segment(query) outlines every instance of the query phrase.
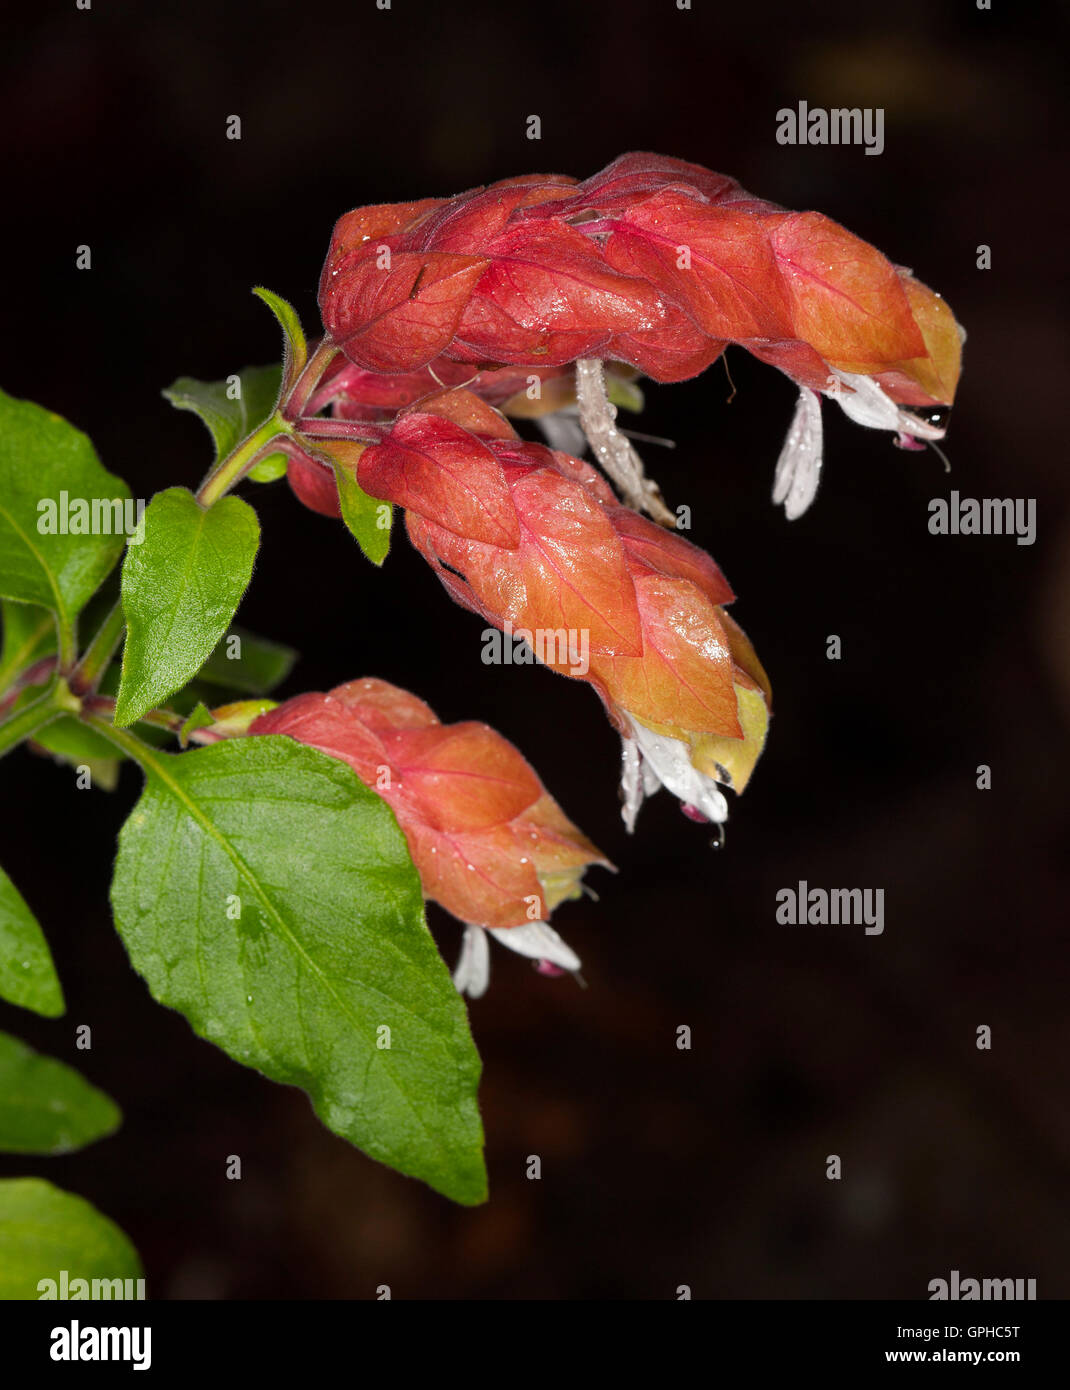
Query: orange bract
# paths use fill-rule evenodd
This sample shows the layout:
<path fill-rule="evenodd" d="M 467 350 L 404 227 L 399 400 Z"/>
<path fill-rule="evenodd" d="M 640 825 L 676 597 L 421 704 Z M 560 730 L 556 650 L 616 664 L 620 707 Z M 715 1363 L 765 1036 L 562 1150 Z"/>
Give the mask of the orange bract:
<path fill-rule="evenodd" d="M 379 373 L 417 373 L 437 358 L 476 367 L 530 363 L 554 369 L 583 357 L 615 358 L 665 382 L 703 371 L 733 341 L 783 370 L 803 386 L 822 391 L 833 370 L 881 377 L 891 399 L 910 404 L 952 403 L 957 382 L 958 330 L 951 315 L 933 310 L 933 296 L 874 248 L 819 212 L 789 212 L 746 193 L 734 180 L 682 161 L 635 152 L 578 185 L 556 176 L 532 176 L 470 191 L 447 200 L 358 209 L 339 220 L 319 286 L 324 326 L 354 364 Z"/>
<path fill-rule="evenodd" d="M 253 721 L 249 734 L 284 734 L 348 763 L 365 784 L 375 789 L 391 806 L 405 835 L 426 894 L 467 924 L 504 929 L 549 917 L 554 905 L 576 894 L 586 865 L 608 862 L 559 809 L 519 750 L 488 726 L 476 721 L 443 726 L 425 702 L 383 681 L 362 678 L 325 693 L 309 693 L 291 699 Z"/>

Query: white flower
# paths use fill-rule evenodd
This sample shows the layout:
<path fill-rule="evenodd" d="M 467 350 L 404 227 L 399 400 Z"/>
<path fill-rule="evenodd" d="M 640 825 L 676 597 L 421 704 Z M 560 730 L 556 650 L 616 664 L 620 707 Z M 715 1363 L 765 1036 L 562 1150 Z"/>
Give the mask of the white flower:
<path fill-rule="evenodd" d="M 728 814 L 727 802 L 713 778 L 700 772 L 692 765 L 689 750 L 682 741 L 656 733 L 627 714 L 633 735 L 622 739 L 622 816 L 629 832 L 633 831 L 637 814 L 644 798 L 664 786 L 679 798 L 683 806 L 718 824 L 723 824 Z"/>
<path fill-rule="evenodd" d="M 578 406 L 566 406 L 558 411 L 538 417 L 535 422 L 546 440 L 550 448 L 581 458 L 587 447 L 587 440 L 580 423 Z"/>
<path fill-rule="evenodd" d="M 578 972 L 581 963 L 579 958 L 548 923 L 540 920 L 506 928 L 486 928 L 470 925 L 465 926 L 460 956 L 453 977 L 453 982 L 460 993 L 474 999 L 483 996 L 489 983 L 490 961 L 488 934 L 518 953 L 542 964 L 548 963 L 570 973 Z"/>
<path fill-rule="evenodd" d="M 776 467 L 773 495 L 774 504 L 784 504 L 787 519 L 795 519 L 806 511 L 815 496 L 820 476 L 823 448 L 820 394 L 804 386 L 800 392 L 795 412 Z M 867 427 L 895 432 L 898 442 L 910 448 L 916 439 L 936 441 L 943 438 L 946 432 L 943 426 L 897 405 L 873 377 L 833 370 L 822 393 L 833 399 L 853 421 Z"/>
<path fill-rule="evenodd" d="M 800 391 L 793 419 L 777 462 L 772 497 L 775 505 L 783 503 L 787 519 L 794 520 L 808 508 L 816 493 L 822 464 L 823 436 L 820 398 L 817 392 L 804 387 Z"/>

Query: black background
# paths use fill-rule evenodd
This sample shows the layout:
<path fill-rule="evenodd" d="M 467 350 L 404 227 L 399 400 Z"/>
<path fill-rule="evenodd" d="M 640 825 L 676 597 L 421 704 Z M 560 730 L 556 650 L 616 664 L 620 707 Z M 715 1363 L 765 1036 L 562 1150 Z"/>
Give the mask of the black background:
<path fill-rule="evenodd" d="M 483 667 L 477 619 L 454 608 L 402 537 L 376 574 L 340 526 L 303 510 L 282 483 L 253 492 L 265 537 L 242 623 L 303 651 L 286 695 L 372 673 L 417 690 L 444 719 L 485 718 L 520 745 L 564 808 L 622 868 L 594 878 L 602 901 L 566 905 L 554 922 L 585 959 L 586 993 L 498 950 L 490 995 L 475 1006 L 492 1201 L 466 1211 L 369 1161 L 318 1126 L 304 1097 L 240 1068 L 151 1001 L 111 928 L 105 899 L 116 832 L 139 786 L 129 767 L 116 795 L 76 791 L 70 771 L 21 750 L 3 764 L 1 856 L 47 929 L 70 1005 L 55 1023 L 3 1006 L 0 1025 L 79 1065 L 125 1108 L 119 1136 L 61 1160 L 0 1161 L 0 1174 L 36 1172 L 93 1199 L 140 1247 L 153 1297 L 370 1297 L 385 1282 L 397 1297 L 669 1298 L 686 1282 L 697 1297 L 922 1297 L 935 1276 L 1036 1277 L 1041 1298 L 1069 1294 L 1066 795 L 1070 596 L 1066 464 L 1067 339 L 1057 294 L 1065 279 L 1065 119 L 1057 6 L 902 1 L 892 5 L 753 3 L 436 3 L 141 3 L 24 7 L 7 31 L 3 85 L 4 387 L 71 418 L 139 495 L 200 480 L 209 462 L 207 436 L 158 395 L 179 374 L 211 379 L 277 355 L 276 326 L 248 289 L 263 282 L 293 301 L 314 333 L 316 281 L 335 217 L 354 205 L 438 195 L 535 169 L 587 176 L 623 150 L 652 149 L 730 172 L 761 197 L 830 214 L 943 293 L 970 334 L 948 447 L 954 473 L 828 411 L 825 477 L 813 511 L 791 525 L 769 502 L 773 466 L 794 404 L 789 381 L 733 349 L 734 402 L 720 363 L 694 382 L 650 390 L 641 428 L 676 439 L 676 452 L 644 451 L 671 502 L 693 508 L 693 539 L 714 553 L 740 596 L 735 608 L 773 677 L 777 709 L 767 751 L 718 852 L 665 794 L 647 805 L 631 840 L 618 820 L 616 742 L 593 695 L 540 669 Z M 778 146 L 775 111 L 798 102 L 885 107 L 886 152 Z M 1038 539 L 930 537 L 927 504 L 954 486 L 967 496 L 1037 498 Z M 797 883 L 885 888 L 887 929 L 777 926 L 774 894 Z M 432 924 L 452 960 L 457 927 L 433 909 Z M 93 1025 L 93 1052 L 73 1051 L 78 1023 Z M 243 1156 L 242 1182 L 224 1180 L 229 1153 Z M 92 271 L 74 270 L 77 244 L 92 245 Z M 830 1153 L 843 1157 L 843 1181 L 824 1178 Z M 542 142 L 525 139 L 528 114 L 542 117 Z M 242 116 L 241 142 L 224 138 L 229 114 Z M 842 637 L 843 660 L 825 660 L 830 633 Z M 993 1028 L 992 1051 L 976 1050 L 978 1025 Z M 542 1155 L 542 1181 L 524 1177 L 531 1153 Z M 980 763 L 992 766 L 992 791 L 975 788 Z M 992 270 L 975 268 L 980 243 L 992 245 Z M 693 1031 L 691 1052 L 674 1047 L 679 1024 Z"/>

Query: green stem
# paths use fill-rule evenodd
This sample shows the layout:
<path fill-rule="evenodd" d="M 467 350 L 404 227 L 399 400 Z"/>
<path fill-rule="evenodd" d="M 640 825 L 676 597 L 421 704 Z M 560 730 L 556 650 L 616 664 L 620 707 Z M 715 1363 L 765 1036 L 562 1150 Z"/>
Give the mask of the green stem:
<path fill-rule="evenodd" d="M 96 689 L 120 642 L 126 624 L 121 601 L 116 603 L 103 622 L 72 673 L 69 684 L 73 693 L 80 696 L 92 693 Z"/>
<path fill-rule="evenodd" d="M 339 353 L 337 346 L 329 336 L 325 336 L 306 363 L 293 386 L 279 404 L 279 411 L 287 420 L 294 421 L 301 416 L 307 403 L 315 391 L 327 368 Z"/>
<path fill-rule="evenodd" d="M 77 660 L 77 633 L 75 623 L 65 621 L 61 614 L 57 613 L 56 618 L 57 624 L 58 666 L 61 671 L 69 672 Z"/>
<path fill-rule="evenodd" d="M 187 717 L 166 707 L 149 710 L 136 722 L 160 728 L 180 737 Z M 114 698 L 92 694 L 82 704 L 82 720 L 87 723 L 104 719 L 110 728 L 116 702 Z M 218 742 L 223 736 L 208 728 L 192 730 L 188 741 L 200 744 Z"/>
<path fill-rule="evenodd" d="M 77 713 L 80 709 L 80 701 L 72 695 L 66 682 L 61 677 L 40 697 L 0 722 L 0 757 L 44 727 L 67 713 Z"/>
<path fill-rule="evenodd" d="M 124 729 L 118 729 L 109 721 L 93 714 L 85 714 L 82 721 L 92 728 L 138 763 L 146 771 L 151 761 L 153 750 L 135 735 Z"/>
<path fill-rule="evenodd" d="M 216 464 L 202 484 L 197 494 L 197 500 L 205 508 L 209 507 L 233 488 L 253 464 L 261 450 L 279 436 L 293 434 L 292 427 L 277 410 L 273 415 L 254 430 L 223 459 Z"/>
<path fill-rule="evenodd" d="M 338 354 L 338 347 L 326 336 L 306 363 L 297 380 L 280 401 L 272 415 L 240 442 L 230 454 L 214 466 L 198 490 L 197 499 L 204 508 L 209 507 L 233 488 L 247 472 L 261 452 L 279 436 L 291 436 L 296 432 L 292 422 L 299 417 L 304 405 L 315 390 L 326 369 Z"/>
<path fill-rule="evenodd" d="M 148 711 L 135 722 L 155 726 L 177 734 L 183 726 L 185 718 L 177 712 L 164 708 L 159 708 Z M 96 695 L 89 696 L 82 704 L 83 718 L 113 716 L 116 702 L 113 697 Z"/>
<path fill-rule="evenodd" d="M 175 734 L 180 732 L 185 722 L 185 718 L 181 715 L 168 709 L 161 708 L 146 712 L 137 722 L 161 728 Z"/>
<path fill-rule="evenodd" d="M 29 687 L 47 685 L 55 675 L 57 659 L 54 655 L 42 659 L 21 672 L 11 685 L 0 697 L 0 717 L 6 714 L 8 710 L 14 706 L 23 692 Z"/>

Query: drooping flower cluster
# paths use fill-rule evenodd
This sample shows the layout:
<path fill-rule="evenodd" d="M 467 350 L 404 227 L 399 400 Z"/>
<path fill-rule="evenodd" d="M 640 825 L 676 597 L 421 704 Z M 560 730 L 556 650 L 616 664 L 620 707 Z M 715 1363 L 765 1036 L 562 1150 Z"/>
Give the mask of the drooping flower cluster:
<path fill-rule="evenodd" d="M 959 375 L 962 334 L 944 300 L 870 246 L 818 212 L 793 213 L 747 194 L 734 180 L 682 161 L 640 153 L 624 155 L 582 184 L 557 175 L 513 179 L 445 199 L 359 208 L 338 220 L 321 278 L 320 306 L 326 328 L 351 363 L 371 374 L 429 374 L 442 385 L 461 384 L 456 368 L 532 364 L 553 369 L 584 358 L 617 359 L 664 383 L 703 371 L 733 342 L 785 372 L 800 388 L 799 406 L 777 469 L 774 495 L 794 517 L 804 511 L 816 489 L 821 460 L 820 394 L 831 396 L 857 423 L 892 431 L 901 445 L 941 438 Z"/>
<path fill-rule="evenodd" d="M 355 465 L 356 479 L 367 494 L 405 508 L 409 538 L 431 565 L 450 596 L 497 628 L 525 638 L 550 668 L 593 685 L 623 741 L 622 790 L 625 822 L 631 830 L 644 796 L 664 786 L 675 794 L 690 814 L 723 824 L 729 808 L 717 784 L 742 792 L 764 745 L 771 703 L 769 681 L 745 635 L 723 609 L 735 596 L 709 554 L 620 504 L 595 468 L 561 451 L 521 440 L 503 416 L 472 393 L 458 389 L 425 397 L 382 430 L 379 441 L 363 448 Z M 290 477 L 298 495 L 337 515 L 333 486 L 311 460 L 293 460 Z"/>
<path fill-rule="evenodd" d="M 567 454 L 520 440 L 504 418 L 466 391 L 444 392 L 401 414 L 383 441 L 364 450 L 356 471 L 366 493 L 405 506 L 409 535 L 454 599 L 498 628 L 525 633 L 546 666 L 594 685 L 624 742 L 625 819 L 631 828 L 644 793 L 663 785 L 708 820 L 724 822 L 728 809 L 717 782 L 742 791 L 764 743 L 768 714 L 769 685 L 748 641 L 722 608 L 735 597 L 717 566 L 705 552 L 619 504 L 598 472 Z"/>
<path fill-rule="evenodd" d="M 584 869 L 591 864 L 611 865 L 565 816 L 517 749 L 489 726 L 474 721 L 444 726 L 422 700 L 386 682 L 367 678 L 349 682 L 326 693 L 305 693 L 256 718 L 247 730 L 251 735 L 284 734 L 345 762 L 389 803 L 405 836 L 426 895 L 465 923 L 466 931 L 455 983 L 475 998 L 486 989 L 489 967 L 486 933 L 539 964 L 545 973 L 579 970 L 580 960 L 549 925 L 550 914 L 562 901 L 580 896 Z"/>
<path fill-rule="evenodd" d="M 749 642 L 724 609 L 734 596 L 711 557 L 682 538 L 625 432 L 615 424 L 616 406 L 642 403 L 636 373 L 667 383 L 696 375 L 734 343 L 787 375 L 799 389 L 798 405 L 775 471 L 774 498 L 794 518 L 814 499 L 822 461 L 821 396 L 829 396 L 857 423 L 891 432 L 901 448 L 941 439 L 957 385 L 964 335 L 943 300 L 902 268 L 819 212 L 791 212 L 747 194 L 734 180 L 682 161 L 643 153 L 624 155 L 584 183 L 560 176 L 529 176 L 441 199 L 358 208 L 338 221 L 319 285 L 326 346 L 338 352 L 308 400 L 301 432 L 288 441 L 290 484 L 307 506 L 340 516 L 335 465 L 371 496 L 404 508 L 409 536 L 454 599 L 501 632 L 528 642 L 544 665 L 594 686 L 623 742 L 622 800 L 629 831 L 644 796 L 665 785 L 694 819 L 723 823 L 728 810 L 721 787 L 743 791 L 764 744 L 771 708 L 770 684 Z M 468 934 L 459 980 L 479 986 L 485 972 L 486 942 L 481 930 Z M 550 447 L 521 440 L 505 417 L 536 418 Z M 489 921 L 466 905 L 458 913 L 467 923 L 513 934 L 529 928 Z M 429 896 L 441 896 L 432 866 L 414 850 Z M 580 455 L 587 445 L 628 506 Z M 325 710 L 317 705 L 310 714 L 319 740 Z M 544 948 L 547 969 L 568 962 Z"/>

